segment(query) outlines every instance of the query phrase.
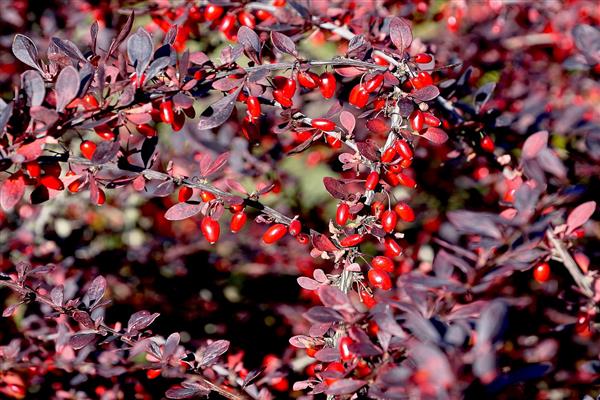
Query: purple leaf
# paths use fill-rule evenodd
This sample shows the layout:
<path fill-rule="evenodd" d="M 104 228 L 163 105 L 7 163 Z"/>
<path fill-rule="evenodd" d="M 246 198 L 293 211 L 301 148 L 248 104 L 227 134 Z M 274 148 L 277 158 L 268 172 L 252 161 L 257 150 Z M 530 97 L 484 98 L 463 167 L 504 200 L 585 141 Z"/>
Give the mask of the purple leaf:
<path fill-rule="evenodd" d="M 271 31 L 271 39 L 275 48 L 281 52 L 289 54 L 295 57 L 298 53 L 297 54 L 296 46 L 293 40 L 284 34 L 276 31 Z"/>
<path fill-rule="evenodd" d="M 326 285 L 322 285 L 318 290 L 318 294 L 320 299 L 324 306 L 329 307 L 337 307 L 347 305 L 349 304 L 349 300 L 346 294 L 342 292 L 339 288 L 331 286 Z"/>
<path fill-rule="evenodd" d="M 165 396 L 170 399 L 186 399 L 195 397 L 206 396 L 210 393 L 210 389 L 203 386 L 196 382 L 185 382 L 180 386 L 175 386 L 170 388 L 166 391 Z"/>
<path fill-rule="evenodd" d="M 567 229 L 566 233 L 567 235 L 571 233 L 576 229 L 586 223 L 591 217 L 595 211 L 596 207 L 596 201 L 589 201 L 578 206 L 568 215 L 566 225 L 567 223 Z"/>
<path fill-rule="evenodd" d="M 421 136 L 436 144 L 441 144 L 445 143 L 448 139 L 448 136 L 445 131 L 439 128 L 435 127 L 429 127 Z"/>
<path fill-rule="evenodd" d="M 58 306 L 62 306 L 63 305 L 64 297 L 64 289 L 63 284 L 59 286 L 55 287 L 51 290 L 50 295 L 50 297 L 53 303 Z"/>
<path fill-rule="evenodd" d="M 458 230 L 468 234 L 476 234 L 491 237 L 495 239 L 500 239 L 502 235 L 496 223 L 493 219 L 494 215 L 486 213 L 474 212 L 463 210 L 448 212 L 447 217 L 449 220 Z"/>
<path fill-rule="evenodd" d="M 253 30 L 246 26 L 241 26 L 239 29 L 237 35 L 239 45 L 240 43 L 247 50 L 252 50 L 256 53 L 260 53 L 260 40 L 257 34 Z"/>
<path fill-rule="evenodd" d="M 97 301 L 101 299 L 104 295 L 106 287 L 106 279 L 102 276 L 97 276 L 93 281 L 88 289 L 86 293 L 90 301 L 90 304 L 94 304 Z"/>
<path fill-rule="evenodd" d="M 394 17 L 390 23 L 390 37 L 393 43 L 397 48 L 400 52 L 404 52 L 411 44 L 413 39 L 411 28 L 409 23 L 403 18 L 398 17 Z"/>
<path fill-rule="evenodd" d="M 411 93 L 411 96 L 418 101 L 423 102 L 432 100 L 437 97 L 440 93 L 439 89 L 433 85 L 429 85 Z"/>
<path fill-rule="evenodd" d="M 24 72 L 21 76 L 21 88 L 25 91 L 27 99 L 27 105 L 31 107 L 32 106 L 40 106 L 44 100 L 45 94 L 45 85 L 43 79 L 37 71 L 29 70 Z"/>
<path fill-rule="evenodd" d="M 348 133 L 352 133 L 354 130 L 356 124 L 356 120 L 353 114 L 345 110 L 340 113 L 340 122 L 342 126 L 346 129 Z"/>
<path fill-rule="evenodd" d="M 20 34 L 16 34 L 13 40 L 12 51 L 16 58 L 22 62 L 36 69 L 40 72 L 43 72 L 38 62 L 38 52 L 36 47 L 32 40 L 26 36 Z"/>
<path fill-rule="evenodd" d="M 547 146 L 548 138 L 548 131 L 540 131 L 535 133 L 528 137 L 524 143 L 522 150 L 522 157 L 526 159 L 531 159 L 536 157 L 540 150 Z"/>
<path fill-rule="evenodd" d="M 162 356 L 162 360 L 164 361 L 168 361 L 168 360 L 171 356 L 175 354 L 175 350 L 176 351 L 180 341 L 180 334 L 178 333 L 172 333 L 167 339 L 165 343 Z"/>
<path fill-rule="evenodd" d="M 200 172 L 204 178 L 205 177 L 213 174 L 217 172 L 222 168 L 223 168 L 229 159 L 230 153 L 226 152 L 221 154 L 211 163 L 209 167 Z"/>
<path fill-rule="evenodd" d="M 321 306 L 315 306 L 305 313 L 304 312 L 304 317 L 309 320 L 313 322 L 326 323 L 334 322 L 338 322 L 344 320 L 340 313 L 330 308 Z"/>
<path fill-rule="evenodd" d="M 322 179 L 326 190 L 336 199 L 345 200 L 349 195 L 345 187 L 345 183 L 340 180 L 330 177 L 326 177 Z"/>
<path fill-rule="evenodd" d="M 10 317 L 13 315 L 16 310 L 22 303 L 15 303 L 10 305 L 3 310 L 2 316 L 5 317 Z"/>
<path fill-rule="evenodd" d="M 477 346 L 487 344 L 485 343 L 493 342 L 497 336 L 501 331 L 504 324 L 507 312 L 507 306 L 502 302 L 497 300 L 489 303 L 482 311 L 479 319 L 477 323 Z"/>
<path fill-rule="evenodd" d="M 120 149 L 120 141 L 108 141 L 104 140 L 98 144 L 94 153 L 91 161 L 96 164 L 104 164 L 112 160 L 118 153 Z"/>
<path fill-rule="evenodd" d="M 128 324 L 127 331 L 133 334 L 137 333 L 139 331 L 144 329 L 150 325 L 160 314 L 156 313 L 151 314 L 149 311 L 144 310 L 135 313 L 129 318 Z"/>
<path fill-rule="evenodd" d="M 73 349 L 78 350 L 90 344 L 94 341 L 96 337 L 96 333 L 77 333 L 72 336 L 69 340 L 69 344 Z"/>
<path fill-rule="evenodd" d="M 219 100 L 210 106 L 212 113 L 209 117 L 203 116 L 199 118 L 198 125 L 198 129 L 205 130 L 217 127 L 225 123 L 233 111 L 236 103 L 237 98 L 243 86 L 241 84 L 235 91 Z"/>
<path fill-rule="evenodd" d="M 307 290 L 314 290 L 320 287 L 320 283 L 310 278 L 306 277 L 298 277 L 300 278 L 297 278 L 298 285 Z"/>
<path fill-rule="evenodd" d="M 228 350 L 230 345 L 230 342 L 226 340 L 218 340 L 213 342 L 203 349 L 201 357 L 199 361 L 200 366 L 206 366 L 213 363 L 214 361 Z"/>
<path fill-rule="evenodd" d="M 364 386 L 367 382 L 362 380 L 348 379 L 342 379 L 334 382 L 329 386 L 325 393 L 329 395 L 341 395 L 354 393 Z"/>
<path fill-rule="evenodd" d="M 202 208 L 202 204 L 177 203 L 168 209 L 165 214 L 165 219 L 172 221 L 182 220 L 193 216 L 199 213 Z"/>
<path fill-rule="evenodd" d="M 340 359 L 340 353 L 338 349 L 337 348 L 329 347 L 325 347 L 315 353 L 315 359 L 322 362 L 329 362 L 336 361 Z"/>
<path fill-rule="evenodd" d="M 79 89 L 79 75 L 76 69 L 72 66 L 67 66 L 61 70 L 56 81 L 55 87 L 56 93 L 56 110 L 61 113 L 67 105 L 76 97 Z"/>

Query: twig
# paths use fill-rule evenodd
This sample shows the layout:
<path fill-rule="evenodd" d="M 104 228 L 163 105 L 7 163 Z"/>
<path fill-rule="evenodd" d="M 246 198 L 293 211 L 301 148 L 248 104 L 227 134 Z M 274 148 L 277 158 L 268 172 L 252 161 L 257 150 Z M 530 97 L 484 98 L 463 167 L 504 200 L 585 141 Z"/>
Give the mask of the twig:
<path fill-rule="evenodd" d="M 593 297 L 594 293 L 589 283 L 586 279 L 580 268 L 571 256 L 562 242 L 556 238 L 551 229 L 547 229 L 546 234 L 552 245 L 557 252 L 565 266 L 575 282 L 587 297 Z"/>

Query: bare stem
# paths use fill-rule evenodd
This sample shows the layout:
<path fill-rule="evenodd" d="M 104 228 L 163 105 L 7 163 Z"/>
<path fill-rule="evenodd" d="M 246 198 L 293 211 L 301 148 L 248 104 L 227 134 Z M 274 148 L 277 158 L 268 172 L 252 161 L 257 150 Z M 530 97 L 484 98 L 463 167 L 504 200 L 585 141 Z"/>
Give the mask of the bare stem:
<path fill-rule="evenodd" d="M 553 247 L 557 252 L 568 271 L 577 285 L 586 296 L 591 298 L 594 294 L 589 282 L 585 277 L 581 270 L 564 245 L 554 234 L 551 229 L 547 229 L 546 234 Z"/>

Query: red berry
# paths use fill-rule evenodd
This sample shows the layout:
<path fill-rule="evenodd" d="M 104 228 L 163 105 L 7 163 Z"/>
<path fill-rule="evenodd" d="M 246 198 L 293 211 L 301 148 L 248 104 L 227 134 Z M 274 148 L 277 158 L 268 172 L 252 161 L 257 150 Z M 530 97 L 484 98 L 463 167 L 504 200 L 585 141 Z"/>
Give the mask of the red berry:
<path fill-rule="evenodd" d="M 364 288 L 361 287 L 359 290 L 359 295 L 361 300 L 366 307 L 370 309 L 370 308 L 374 307 L 377 303 L 377 302 L 374 297 L 369 291 Z"/>
<path fill-rule="evenodd" d="M 181 130 L 185 123 L 185 114 L 181 111 L 174 113 L 174 119 L 171 125 L 172 129 L 176 132 Z"/>
<path fill-rule="evenodd" d="M 284 96 L 291 99 L 294 95 L 296 91 L 296 81 L 290 78 L 282 76 L 276 76 L 272 79 L 275 85 L 275 89 L 280 90 Z"/>
<path fill-rule="evenodd" d="M 98 206 L 102 206 L 105 202 L 106 201 L 106 197 L 105 193 L 102 189 L 98 188 L 98 195 L 97 204 Z"/>
<path fill-rule="evenodd" d="M 297 242 L 302 245 L 306 245 L 310 243 L 310 236 L 306 234 L 302 233 L 301 233 L 296 236 L 296 238 Z"/>
<path fill-rule="evenodd" d="M 334 131 L 336 127 L 336 124 L 332 121 L 328 119 L 322 118 L 316 118 L 311 120 L 311 125 L 313 128 L 325 131 Z"/>
<path fill-rule="evenodd" d="M 294 237 L 298 235 L 301 232 L 302 228 L 300 221 L 296 219 L 294 219 L 290 224 L 288 228 L 289 234 Z"/>
<path fill-rule="evenodd" d="M 383 213 L 382 218 L 381 216 L 383 230 L 387 233 L 391 233 L 395 228 L 397 221 L 397 217 L 395 212 L 390 210 L 388 210 Z"/>
<path fill-rule="evenodd" d="M 431 62 L 433 59 L 431 55 L 423 53 L 418 53 L 414 58 L 415 62 L 425 64 Z"/>
<path fill-rule="evenodd" d="M 356 246 L 364 241 L 364 236 L 361 234 L 352 234 L 348 236 L 347 236 L 340 241 L 340 245 L 343 247 L 352 247 Z"/>
<path fill-rule="evenodd" d="M 81 142 L 80 146 L 80 150 L 83 156 L 88 159 L 90 160 L 92 159 L 96 149 L 96 145 L 95 143 L 88 140 L 86 140 Z"/>
<path fill-rule="evenodd" d="M 495 147 L 493 140 L 488 136 L 486 135 L 481 138 L 480 143 L 481 148 L 487 152 L 491 153 L 494 151 Z"/>
<path fill-rule="evenodd" d="M 381 202 L 380 201 L 376 201 L 372 203 L 371 207 L 371 211 L 372 215 L 379 219 L 383 213 L 385 209 L 385 205 Z"/>
<path fill-rule="evenodd" d="M 99 107 L 99 103 L 95 96 L 92 94 L 88 94 L 83 97 L 84 107 L 87 109 L 95 109 Z"/>
<path fill-rule="evenodd" d="M 402 252 L 402 250 L 400 246 L 394 239 L 390 237 L 386 237 L 384 243 L 385 246 L 387 251 L 395 257 L 400 255 Z"/>
<path fill-rule="evenodd" d="M 209 202 L 215 199 L 216 197 L 213 193 L 206 191 L 201 191 L 200 194 L 200 196 L 203 202 Z"/>
<path fill-rule="evenodd" d="M 219 6 L 211 4 L 207 5 L 204 11 L 204 17 L 206 21 L 214 21 L 218 19 L 223 13 L 223 8 Z"/>
<path fill-rule="evenodd" d="M 247 220 L 247 216 L 245 212 L 244 211 L 240 211 L 233 214 L 230 224 L 230 229 L 232 233 L 236 233 L 240 231 L 245 225 Z"/>
<path fill-rule="evenodd" d="M 379 87 L 383 84 L 384 78 L 383 74 L 379 74 L 367 81 L 364 85 L 365 90 L 369 93 L 372 93 L 379 89 Z"/>
<path fill-rule="evenodd" d="M 409 121 L 411 126 L 413 130 L 418 132 L 422 130 L 423 128 L 424 123 L 424 119 L 422 111 L 418 110 L 414 110 L 410 115 L 409 117 Z"/>
<path fill-rule="evenodd" d="M 336 215 L 336 221 L 338 225 L 345 225 L 350 215 L 350 208 L 348 204 L 346 203 L 340 203 L 337 208 Z"/>
<path fill-rule="evenodd" d="M 425 112 L 424 114 L 423 112 L 424 122 L 425 124 L 429 126 L 436 127 L 440 125 L 441 123 L 441 121 L 431 113 L 427 112 Z"/>
<path fill-rule="evenodd" d="M 234 15 L 232 14 L 228 14 L 224 16 L 219 25 L 219 30 L 227 36 L 229 36 L 231 32 L 235 25 L 236 19 Z"/>
<path fill-rule="evenodd" d="M 45 175 L 40 179 L 40 183 L 44 186 L 49 189 L 58 190 L 62 190 L 64 189 L 64 185 L 62 181 L 57 177 L 53 175 Z"/>
<path fill-rule="evenodd" d="M 376 269 L 371 269 L 368 273 L 368 280 L 371 286 L 384 290 L 391 290 L 392 284 L 389 274 L 384 271 Z"/>
<path fill-rule="evenodd" d="M 289 382 L 287 378 L 282 376 L 278 376 L 271 379 L 271 387 L 275 390 L 281 392 L 287 392 L 289 388 Z"/>
<path fill-rule="evenodd" d="M 416 188 L 416 183 L 414 179 L 407 175 L 402 173 L 396 174 L 396 176 L 398 178 L 398 182 L 404 186 L 411 188 Z"/>
<path fill-rule="evenodd" d="M 368 176 L 365 182 L 365 189 L 368 190 L 374 190 L 377 185 L 379 181 L 379 173 L 375 171 L 372 171 Z"/>
<path fill-rule="evenodd" d="M 341 140 L 331 135 L 326 135 L 325 138 L 326 141 L 332 148 L 337 149 L 341 148 L 342 147 L 342 143 Z"/>
<path fill-rule="evenodd" d="M 181 202 L 185 202 L 190 199 L 193 193 L 193 189 L 189 187 L 185 186 L 183 186 L 179 189 L 178 196 L 178 201 Z"/>
<path fill-rule="evenodd" d="M 389 64 L 389 62 L 379 54 L 374 54 L 373 56 L 373 60 L 377 65 L 384 66 L 388 66 Z"/>
<path fill-rule="evenodd" d="M 423 87 L 428 86 L 433 84 L 433 80 L 429 72 L 423 71 L 421 71 L 417 76 L 423 86 Z"/>
<path fill-rule="evenodd" d="M 292 107 L 293 103 L 292 99 L 284 94 L 283 90 L 278 89 L 274 89 L 276 90 L 273 90 L 273 97 L 283 108 L 287 108 Z"/>
<path fill-rule="evenodd" d="M 402 158 L 407 159 L 412 159 L 414 154 L 413 153 L 412 149 L 406 140 L 402 139 L 396 141 L 394 146 L 397 152 Z"/>
<path fill-rule="evenodd" d="M 104 124 L 94 128 L 94 129 L 98 136 L 104 140 L 110 141 L 114 140 L 115 136 L 115 134 L 109 126 Z"/>
<path fill-rule="evenodd" d="M 262 239 L 265 244 L 271 244 L 276 242 L 285 236 L 287 232 L 287 227 L 283 224 L 278 223 L 268 228 L 266 232 L 263 235 Z"/>
<path fill-rule="evenodd" d="M 256 118 L 260 117 L 261 113 L 261 108 L 260 103 L 257 97 L 253 96 L 249 96 L 246 100 L 246 104 L 248 109 L 248 113 L 254 118 Z"/>
<path fill-rule="evenodd" d="M 393 272 L 394 270 L 394 265 L 393 261 L 389 258 L 384 256 L 375 256 L 372 261 L 371 264 L 373 268 L 382 270 L 388 272 Z"/>
<path fill-rule="evenodd" d="M 386 171 L 384 175 L 384 178 L 386 182 L 390 185 L 394 187 L 400 184 L 400 181 L 396 173 L 394 173 L 390 171 Z"/>
<path fill-rule="evenodd" d="M 395 205 L 394 210 L 399 217 L 404 221 L 409 222 L 413 222 L 415 219 L 415 215 L 413 210 L 407 203 L 403 202 L 400 202 Z"/>
<path fill-rule="evenodd" d="M 368 102 L 369 98 L 369 93 L 362 84 L 357 84 L 351 91 L 349 95 L 349 103 L 353 106 L 360 109 L 366 106 Z"/>
<path fill-rule="evenodd" d="M 575 331 L 579 334 L 584 334 L 589 333 L 590 329 L 590 316 L 588 313 L 584 312 L 579 312 L 581 313 L 578 313 L 575 325 Z"/>
<path fill-rule="evenodd" d="M 219 237 L 220 233 L 220 227 L 219 222 L 215 220 L 208 216 L 205 216 L 201 222 L 201 230 L 204 236 L 209 243 L 212 244 L 216 243 Z"/>
<path fill-rule="evenodd" d="M 342 361 L 348 361 L 354 358 L 355 358 L 355 354 L 350 350 L 350 347 L 354 342 L 351 338 L 346 336 L 341 338 L 338 343 L 338 347 Z"/>
<path fill-rule="evenodd" d="M 322 372 L 327 372 L 330 377 L 325 377 L 324 381 L 328 386 L 339 380 L 345 374 L 345 369 L 343 365 L 339 362 L 331 362 Z"/>
<path fill-rule="evenodd" d="M 241 11 L 238 16 L 238 21 L 239 19 L 240 24 L 248 27 L 253 30 L 256 25 L 256 20 L 254 16 L 250 13 L 246 11 Z"/>
<path fill-rule="evenodd" d="M 160 105 L 159 108 L 161 120 L 165 123 L 171 124 L 174 120 L 173 104 L 172 101 L 168 100 L 163 100 Z"/>
<path fill-rule="evenodd" d="M 161 375 L 161 369 L 148 369 L 146 373 L 148 379 L 155 379 Z"/>
<path fill-rule="evenodd" d="M 325 72 L 320 75 L 319 80 L 319 87 L 322 94 L 324 98 L 328 99 L 334 96 L 336 86 L 336 82 L 334 74 L 330 72 Z"/>
<path fill-rule="evenodd" d="M 309 89 L 313 89 L 319 86 L 320 80 L 318 75 L 310 71 L 300 71 L 297 75 L 298 83 L 303 87 Z"/>
<path fill-rule="evenodd" d="M 381 157 L 381 162 L 385 163 L 389 163 L 393 161 L 396 155 L 396 150 L 394 146 L 389 146 L 383 153 Z"/>
<path fill-rule="evenodd" d="M 542 283 L 548 281 L 550 277 L 550 267 L 548 263 L 544 262 L 545 263 L 538 264 L 534 269 L 534 273 L 533 271 L 534 278 L 537 282 Z"/>
<path fill-rule="evenodd" d="M 139 133 L 147 137 L 151 137 L 156 136 L 156 129 L 153 127 L 147 124 L 138 124 L 137 127 L 136 127 Z"/>

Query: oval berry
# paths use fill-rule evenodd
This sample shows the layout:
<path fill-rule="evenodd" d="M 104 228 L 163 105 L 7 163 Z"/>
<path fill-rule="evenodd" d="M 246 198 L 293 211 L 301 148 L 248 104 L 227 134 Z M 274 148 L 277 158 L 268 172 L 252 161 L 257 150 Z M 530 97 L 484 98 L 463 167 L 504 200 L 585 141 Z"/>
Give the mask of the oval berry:
<path fill-rule="evenodd" d="M 365 90 L 369 93 L 373 93 L 374 91 L 378 90 L 381 85 L 383 84 L 384 78 L 382 74 L 379 74 L 367 81 L 364 85 Z"/>
<path fill-rule="evenodd" d="M 88 94 L 83 97 L 84 107 L 87 109 L 95 109 L 99 107 L 99 103 L 95 96 L 92 94 Z"/>
<path fill-rule="evenodd" d="M 362 287 L 359 291 L 359 296 L 363 304 L 369 309 L 373 307 L 377 304 L 377 302 L 374 297 L 367 289 L 363 288 Z"/>
<path fill-rule="evenodd" d="M 394 264 L 392 260 L 388 257 L 384 256 L 375 256 L 372 261 L 371 264 L 373 268 L 382 270 L 388 272 L 393 272 L 394 270 Z"/>
<path fill-rule="evenodd" d="M 393 161 L 397 153 L 397 152 L 394 146 L 389 146 L 383 153 L 381 157 L 381 162 L 385 163 L 389 163 Z"/>
<path fill-rule="evenodd" d="M 253 96 L 248 96 L 246 100 L 246 104 L 247 106 L 248 112 L 253 118 L 257 118 L 260 117 L 261 113 L 261 108 L 260 103 L 257 97 Z"/>
<path fill-rule="evenodd" d="M 409 119 L 409 121 L 411 126 L 413 130 L 418 132 L 422 130 L 423 129 L 424 121 L 423 112 L 419 110 L 415 110 L 410 114 Z"/>
<path fill-rule="evenodd" d="M 431 113 L 427 112 L 424 112 L 423 115 L 424 119 L 424 123 L 429 126 L 436 127 L 440 125 L 441 121 Z"/>
<path fill-rule="evenodd" d="M 147 137 L 152 137 L 156 136 L 156 129 L 153 127 L 147 124 L 138 124 L 136 127 L 137 131 L 141 134 Z"/>
<path fill-rule="evenodd" d="M 204 19 L 207 21 L 214 21 L 218 19 L 223 13 L 224 9 L 221 6 L 209 4 L 204 10 Z"/>
<path fill-rule="evenodd" d="M 296 219 L 294 219 L 289 225 L 288 230 L 290 235 L 294 237 L 298 235 L 301 231 L 302 227 L 300 221 Z"/>
<path fill-rule="evenodd" d="M 397 216 L 395 212 L 390 210 L 386 210 L 382 215 L 381 219 L 383 230 L 387 233 L 391 233 L 395 228 L 397 221 Z"/>
<path fill-rule="evenodd" d="M 394 146 L 397 152 L 402 158 L 407 159 L 412 159 L 414 154 L 412 149 L 406 140 L 402 139 L 400 139 L 395 142 Z"/>
<path fill-rule="evenodd" d="M 193 193 L 193 189 L 189 187 L 185 186 L 183 186 L 179 189 L 178 196 L 178 201 L 180 202 L 184 202 L 188 201 L 191 197 Z"/>
<path fill-rule="evenodd" d="M 533 275 L 535 280 L 540 283 L 542 283 L 548 281 L 550 277 L 550 271 L 551 273 L 550 267 L 548 263 L 544 262 L 537 265 L 534 269 Z"/>
<path fill-rule="evenodd" d="M 425 64 L 431 62 L 433 59 L 431 55 L 424 53 L 420 53 L 416 55 L 415 54 L 414 61 L 418 63 Z"/>
<path fill-rule="evenodd" d="M 386 237 L 384 243 L 386 250 L 395 257 L 400 255 L 402 253 L 402 249 L 398 243 L 392 238 L 390 237 Z"/>
<path fill-rule="evenodd" d="M 351 91 L 349 95 L 349 103 L 353 106 L 360 109 L 366 106 L 368 102 L 369 98 L 369 92 L 365 89 L 363 85 L 357 84 Z"/>
<path fill-rule="evenodd" d="M 204 236 L 209 243 L 212 244 L 216 243 L 219 237 L 220 233 L 220 227 L 218 222 L 210 217 L 207 216 L 202 219 L 201 224 L 201 230 Z"/>
<path fill-rule="evenodd" d="M 256 20 L 254 16 L 250 13 L 246 11 L 241 11 L 238 16 L 238 19 L 241 25 L 245 26 L 253 30 L 256 25 Z"/>
<path fill-rule="evenodd" d="M 40 179 L 40 183 L 44 186 L 49 189 L 58 190 L 62 190 L 64 189 L 64 185 L 62 181 L 57 177 L 53 175 L 45 175 Z"/>
<path fill-rule="evenodd" d="M 233 214 L 233 215 L 230 222 L 230 229 L 232 233 L 236 233 L 240 231 L 245 225 L 247 220 L 247 216 L 245 212 L 244 211 L 240 211 Z"/>
<path fill-rule="evenodd" d="M 407 203 L 403 202 L 399 202 L 394 206 L 394 210 L 398 216 L 399 217 L 404 221 L 409 222 L 413 222 L 415 219 L 415 215 L 413 210 Z"/>
<path fill-rule="evenodd" d="M 364 241 L 364 236 L 361 234 L 352 234 L 348 236 L 347 236 L 340 241 L 340 245 L 343 247 L 352 247 L 356 246 Z"/>
<path fill-rule="evenodd" d="M 351 338 L 346 336 L 347 337 L 343 337 L 339 340 L 338 347 L 340 354 L 340 356 L 343 361 L 347 361 L 351 360 L 355 358 L 355 354 L 350 350 L 350 347 L 354 342 Z"/>
<path fill-rule="evenodd" d="M 423 87 L 428 86 L 433 84 L 433 80 L 429 72 L 423 71 L 421 71 L 418 75 L 417 77 L 421 82 L 423 86 Z"/>
<path fill-rule="evenodd" d="M 336 86 L 336 82 L 334 74 L 330 72 L 325 72 L 320 75 L 319 80 L 319 87 L 322 94 L 324 98 L 328 99 L 334 96 Z"/>
<path fill-rule="evenodd" d="M 336 215 L 336 221 L 338 225 L 342 225 L 342 226 L 346 224 L 349 218 L 350 214 L 350 208 L 348 204 L 346 203 L 340 203 L 337 208 Z"/>
<path fill-rule="evenodd" d="M 285 236 L 287 232 L 287 227 L 283 224 L 278 223 L 268 228 L 266 232 L 263 235 L 262 239 L 265 244 L 271 244 L 276 242 Z"/>
<path fill-rule="evenodd" d="M 300 71 L 302 72 L 298 72 L 297 79 L 298 79 L 298 83 L 303 87 L 309 89 L 313 89 L 319 86 L 320 80 L 318 75 L 312 72 L 308 71 Z"/>
<path fill-rule="evenodd" d="M 495 147 L 493 140 L 488 136 L 486 135 L 481 138 L 480 143 L 481 148 L 487 152 L 491 153 L 494 151 Z"/>
<path fill-rule="evenodd" d="M 331 131 L 335 130 L 336 126 L 336 124 L 332 121 L 328 119 L 322 118 L 316 118 L 311 120 L 311 125 L 313 128 L 325 131 Z"/>
<path fill-rule="evenodd" d="M 365 182 L 365 189 L 368 190 L 374 190 L 377 185 L 379 181 L 379 173 L 375 171 L 372 171 L 368 176 Z"/>
<path fill-rule="evenodd" d="M 209 202 L 215 199 L 216 197 L 213 193 L 206 191 L 201 191 L 200 194 L 200 196 L 203 202 Z"/>
<path fill-rule="evenodd" d="M 174 121 L 174 116 L 173 105 L 172 101 L 168 100 L 164 100 L 160 105 L 159 107 L 160 115 L 162 122 L 170 124 Z"/>
<path fill-rule="evenodd" d="M 385 209 L 385 205 L 380 201 L 374 201 L 371 206 L 371 211 L 372 215 L 379 219 L 383 213 Z"/>
<path fill-rule="evenodd" d="M 371 286 L 377 288 L 381 289 L 386 291 L 391 289 L 392 283 L 390 277 L 388 273 L 384 271 L 376 269 L 371 269 L 368 273 L 368 280 Z"/>

